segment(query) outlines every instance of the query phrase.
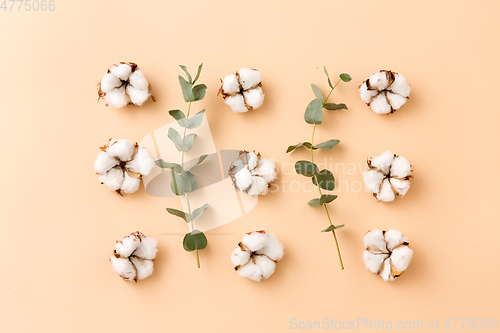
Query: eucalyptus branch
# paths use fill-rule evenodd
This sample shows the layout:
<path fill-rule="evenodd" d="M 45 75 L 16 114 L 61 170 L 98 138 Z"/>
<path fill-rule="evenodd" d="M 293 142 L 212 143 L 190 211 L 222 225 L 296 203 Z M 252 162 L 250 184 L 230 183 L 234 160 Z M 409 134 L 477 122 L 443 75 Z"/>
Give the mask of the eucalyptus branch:
<path fill-rule="evenodd" d="M 170 169 L 171 175 L 171 190 L 178 196 L 184 196 L 187 204 L 188 211 L 187 212 L 167 207 L 167 211 L 171 214 L 181 218 L 190 225 L 191 231 L 185 235 L 183 242 L 183 246 L 186 251 L 196 253 L 197 263 L 198 268 L 200 268 L 199 251 L 207 247 L 207 239 L 203 232 L 195 228 L 194 221 L 202 215 L 210 205 L 206 204 L 192 211 L 189 199 L 189 193 L 195 192 L 198 187 L 196 180 L 190 170 L 204 161 L 208 155 L 203 155 L 199 157 L 197 162 L 187 168 L 184 167 L 184 161 L 185 153 L 192 149 L 194 144 L 195 133 L 187 134 L 187 129 L 194 129 L 200 126 L 202 122 L 204 114 L 204 109 L 190 117 L 192 103 L 203 99 L 205 95 L 207 87 L 203 84 L 195 85 L 200 76 L 203 64 L 198 67 L 197 75 L 193 80 L 186 67 L 181 65 L 181 69 L 185 72 L 187 79 L 179 75 L 179 80 L 183 95 L 185 100 L 188 104 L 188 109 L 186 114 L 180 110 L 170 110 L 169 113 L 177 122 L 180 126 L 184 128 L 182 137 L 173 127 L 169 128 L 168 136 L 173 142 L 178 151 L 181 152 L 181 164 L 166 162 L 161 159 L 156 161 L 157 165 L 162 168 L 166 168 Z"/>
<path fill-rule="evenodd" d="M 319 87 L 313 84 L 311 86 L 316 98 L 310 102 L 306 109 L 304 116 L 305 121 L 309 124 L 313 124 L 313 130 L 310 142 L 302 142 L 288 147 L 286 153 L 289 153 L 300 147 L 304 147 L 310 150 L 310 161 L 302 160 L 296 162 L 295 169 L 297 173 L 311 178 L 314 185 L 318 186 L 319 198 L 312 199 L 308 203 L 310 207 L 318 207 L 323 206 L 330 225 L 321 232 L 332 232 L 339 259 L 341 269 L 343 270 L 344 268 L 336 235 L 335 230 L 342 228 L 345 225 L 333 225 L 328 209 L 327 204 L 335 200 L 338 195 L 323 194 L 322 189 L 328 191 L 333 191 L 335 187 L 335 180 L 333 174 L 327 169 L 320 170 L 314 162 L 314 156 L 313 152 L 318 149 L 329 150 L 335 147 L 341 141 L 332 139 L 316 145 L 314 145 L 314 137 L 317 125 L 322 125 L 323 109 L 330 110 L 336 110 L 347 109 L 346 104 L 341 104 L 329 103 L 328 101 L 333 91 L 340 81 L 347 82 L 351 81 L 351 77 L 347 74 L 340 74 L 339 79 L 334 86 L 332 84 L 327 70 L 325 66 L 324 71 L 327 77 L 328 84 L 331 89 L 325 99 Z"/>

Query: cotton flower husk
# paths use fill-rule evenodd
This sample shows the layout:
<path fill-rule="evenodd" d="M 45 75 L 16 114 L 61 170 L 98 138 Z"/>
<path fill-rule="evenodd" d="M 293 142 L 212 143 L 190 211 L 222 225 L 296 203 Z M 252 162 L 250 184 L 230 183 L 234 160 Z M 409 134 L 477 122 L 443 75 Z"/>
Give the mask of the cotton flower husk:
<path fill-rule="evenodd" d="M 388 70 L 383 70 L 374 74 L 370 78 L 366 80 L 359 86 L 360 98 L 371 107 L 373 111 L 379 114 L 389 114 L 394 112 L 404 105 L 408 99 L 411 89 L 405 78 L 401 74 Z"/>
<path fill-rule="evenodd" d="M 157 252 L 157 240 L 154 238 L 148 237 L 138 231 L 136 231 L 116 243 L 114 252 L 110 259 L 113 269 L 126 281 L 138 281 L 146 278 L 153 273 L 153 262 Z"/>
<path fill-rule="evenodd" d="M 259 282 L 268 278 L 274 273 L 277 262 L 282 259 L 284 252 L 284 246 L 279 241 L 275 235 L 271 233 L 266 233 L 264 230 L 247 233 L 242 240 L 231 254 L 231 260 L 235 269 L 240 276 Z"/>
<path fill-rule="evenodd" d="M 399 157 L 388 150 L 379 155 L 371 158 L 366 161 L 370 170 L 363 172 L 363 176 L 366 188 L 373 193 L 377 200 L 384 202 L 390 202 L 394 200 L 396 196 L 403 196 L 408 192 L 413 178 L 412 174 L 413 168 L 407 159 L 403 157 Z"/>
<path fill-rule="evenodd" d="M 134 62 L 121 62 L 111 66 L 98 84 L 97 86 L 99 99 L 103 99 L 106 101 L 106 105 L 116 108 L 121 108 L 129 104 L 140 106 L 150 98 L 154 101 L 154 97 L 150 94 L 151 87 L 147 80 L 144 76 L 142 72 Z"/>
<path fill-rule="evenodd" d="M 365 249 L 363 253 L 363 258 L 367 269 L 376 274 L 381 276 L 384 281 L 394 281 L 397 277 L 401 276 L 408 267 L 413 257 L 413 250 L 410 249 L 407 237 L 398 230 L 392 229 L 387 231 L 375 230 L 368 231 L 364 237 L 364 243 Z"/>
<path fill-rule="evenodd" d="M 222 79 L 222 84 L 219 90 L 219 94 L 222 94 L 225 104 L 229 105 L 234 113 L 240 113 L 259 108 L 263 103 L 265 95 L 262 89 L 261 78 L 261 74 L 257 70 L 248 68 L 242 68 L 234 74 L 229 75 Z"/>
<path fill-rule="evenodd" d="M 266 195 L 269 191 L 270 187 L 277 178 L 277 169 L 273 160 L 262 158 L 259 153 L 242 150 L 239 152 L 239 156 L 237 160 L 231 164 L 228 173 L 232 180 L 234 186 L 238 190 L 253 196 L 260 195 Z"/>
<path fill-rule="evenodd" d="M 99 180 L 111 190 L 116 192 L 121 195 L 130 194 L 136 192 L 139 188 L 141 179 L 143 175 L 148 175 L 155 164 L 146 150 L 137 144 L 125 139 L 119 140 L 110 139 L 107 145 L 101 147 L 101 151 L 97 156 L 94 166 L 94 170 L 99 176 Z"/>

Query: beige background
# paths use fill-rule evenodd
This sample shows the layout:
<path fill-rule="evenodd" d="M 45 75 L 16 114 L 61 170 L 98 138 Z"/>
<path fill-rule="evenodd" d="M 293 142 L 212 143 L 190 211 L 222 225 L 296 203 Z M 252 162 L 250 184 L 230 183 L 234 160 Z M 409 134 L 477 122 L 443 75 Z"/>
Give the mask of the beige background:
<path fill-rule="evenodd" d="M 169 332 L 285 332 L 290 330 L 290 319 L 307 320 L 366 318 L 373 321 L 426 321 L 453 317 L 482 318 L 500 317 L 498 277 L 499 227 L 499 120 L 498 93 L 500 86 L 498 2 L 494 1 L 145 1 L 103 1 L 57 2 L 55 12 L 0 11 L 1 74 L 0 92 L 2 116 L 0 138 L 3 145 L 0 202 L 1 215 L 0 322 L 4 332 L 136 332 L 141 329 Z M 200 253 L 202 268 L 197 270 L 194 255 L 183 250 L 181 243 L 188 226 L 165 212 L 167 206 L 181 207 L 178 198 L 153 198 L 143 190 L 122 199 L 100 185 L 91 168 L 99 147 L 112 137 L 136 140 L 171 121 L 167 110 L 185 107 L 177 79 L 180 63 L 193 70 L 202 61 L 205 65 L 200 81 L 208 85 L 207 98 L 196 106 L 205 109 L 217 149 L 255 149 L 279 162 L 281 191 L 259 199 L 258 205 L 242 218 L 208 233 L 209 247 Z M 340 272 L 331 236 L 319 233 L 328 224 L 324 212 L 305 203 L 315 195 L 301 191 L 293 194 L 284 182 L 305 181 L 290 171 L 294 161 L 307 157 L 306 150 L 285 155 L 286 146 L 309 139 L 312 127 L 303 121 L 303 111 L 312 97 L 311 82 L 328 89 L 321 67 L 326 65 L 333 77 L 342 71 L 352 74 L 353 82 L 339 85 L 331 100 L 348 104 L 349 111 L 326 114 L 324 124 L 317 129 L 317 141 L 338 138 L 342 142 L 334 151 L 316 153 L 316 160 L 332 164 L 364 164 L 367 157 L 389 149 L 408 158 L 415 167 L 415 181 L 407 196 L 390 204 L 379 203 L 359 186 L 362 172 L 338 172 L 337 179 L 347 181 L 330 209 L 335 223 L 347 225 L 337 233 L 346 268 Z M 407 272 L 395 283 L 386 283 L 366 270 L 362 260 L 362 238 L 366 230 L 397 228 L 407 234 L 416 257 Z M 234 273 L 228 256 L 244 233 L 261 228 L 275 233 L 285 245 L 285 256 L 271 279 L 257 284 Z M 136 61 L 152 85 L 157 102 L 118 110 L 97 102 L 96 85 L 110 64 L 119 61 Z M 113 272 L 108 261 L 116 240 L 137 229 L 160 240 L 154 275 L 138 284 L 125 283 Z M 388 117 L 374 114 L 358 97 L 357 86 L 379 68 L 400 71 L 412 85 L 411 100 L 397 113 Z M 220 78 L 246 65 L 261 70 L 266 97 L 263 108 L 246 114 L 235 114 L 216 96 Z"/>

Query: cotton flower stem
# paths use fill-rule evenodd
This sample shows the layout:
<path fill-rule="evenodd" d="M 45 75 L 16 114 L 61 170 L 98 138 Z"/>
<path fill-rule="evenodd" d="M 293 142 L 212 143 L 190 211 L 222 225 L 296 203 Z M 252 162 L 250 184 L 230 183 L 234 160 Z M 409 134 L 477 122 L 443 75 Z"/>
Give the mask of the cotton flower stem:
<path fill-rule="evenodd" d="M 188 193 L 185 193 L 185 197 L 187 204 L 188 208 L 188 212 L 191 216 L 191 211 Z M 200 268 L 200 263 L 198 250 L 196 247 L 195 251 L 197 260 L 197 267 Z M 181 166 L 184 171 L 184 151 L 182 151 L 181 156 Z M 191 106 L 192 102 L 189 102 L 188 107 L 188 111 L 186 116 L 187 120 L 189 118 Z M 184 142 L 186 134 L 187 129 L 188 128 L 184 127 L 183 138 L 182 137 L 183 142 Z M 190 231 L 194 231 L 195 229 L 194 225 L 194 221 L 191 221 L 190 224 L 192 230 Z"/>
<path fill-rule="evenodd" d="M 341 270 L 345 269 L 344 268 L 338 243 L 337 238 L 335 232 L 335 230 L 332 230 L 332 232 L 334 239 L 339 259 Z M 314 144 L 314 137 L 317 124 L 314 124 L 311 141 L 311 147 L 310 151 L 311 157 L 311 163 L 314 163 L 313 151 L 312 147 Z M 325 210 L 330 225 L 333 225 L 326 203 L 324 203 L 323 206 Z M 333 91 L 340 81 L 340 78 L 335 85 L 333 87 L 327 96 L 323 104 L 323 106 L 327 103 L 328 99 Z M 322 194 L 323 196 L 320 186 L 319 188 L 319 183 L 318 179 L 316 174 L 316 176 L 314 176 L 316 180 L 316 184 L 318 184 L 318 190 L 321 198 Z"/>

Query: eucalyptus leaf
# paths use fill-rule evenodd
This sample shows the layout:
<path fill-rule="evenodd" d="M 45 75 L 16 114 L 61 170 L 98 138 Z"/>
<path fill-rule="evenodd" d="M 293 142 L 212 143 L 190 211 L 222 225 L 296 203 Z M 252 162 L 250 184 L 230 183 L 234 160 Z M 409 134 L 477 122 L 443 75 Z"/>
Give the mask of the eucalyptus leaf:
<path fill-rule="evenodd" d="M 323 105 L 323 109 L 324 108 L 328 110 L 339 110 L 343 109 L 347 110 L 348 109 L 346 105 L 342 103 L 340 104 L 331 103 L 327 103 Z"/>
<path fill-rule="evenodd" d="M 320 199 L 320 204 L 322 204 L 329 203 L 333 201 L 337 198 L 337 195 L 333 195 L 323 194 Z"/>
<path fill-rule="evenodd" d="M 207 155 L 201 155 L 198 160 L 198 161 L 184 170 L 188 171 L 191 170 L 191 169 L 200 164 L 209 156 Z"/>
<path fill-rule="evenodd" d="M 189 82 L 189 83 L 193 83 L 192 80 L 192 78 L 188 71 L 186 66 L 180 65 L 179 66 L 186 74 L 188 78 Z"/>
<path fill-rule="evenodd" d="M 304 143 L 300 142 L 299 143 L 295 145 L 291 145 L 287 148 L 286 153 L 289 153 L 293 151 L 298 148 L 300 148 L 303 144 Z"/>
<path fill-rule="evenodd" d="M 350 82 L 352 79 L 350 75 L 346 73 L 343 73 L 339 75 L 340 79 L 344 82 Z"/>
<path fill-rule="evenodd" d="M 191 192 L 192 188 L 191 183 L 189 180 L 178 174 L 172 169 L 171 170 L 171 177 L 172 175 L 171 184 L 171 188 L 174 193 L 179 196 L 181 196 L 187 193 Z"/>
<path fill-rule="evenodd" d="M 305 160 L 300 160 L 295 163 L 295 169 L 297 173 L 303 175 L 307 177 L 313 177 L 313 176 L 318 174 L 318 168 L 315 164 Z"/>
<path fill-rule="evenodd" d="M 207 239 L 205 235 L 201 231 L 197 230 L 193 230 L 192 232 L 186 234 L 183 240 L 183 246 L 186 251 L 191 252 L 197 250 L 195 249 L 201 250 L 205 249 L 207 245 Z"/>
<path fill-rule="evenodd" d="M 193 221 L 200 217 L 209 206 L 208 204 L 204 204 L 204 205 L 194 210 L 191 215 Z"/>
<path fill-rule="evenodd" d="M 189 171 L 184 171 L 182 174 L 184 179 L 185 179 L 189 182 L 191 187 L 190 192 L 193 192 L 197 190 L 198 189 L 198 185 L 193 174 Z"/>
<path fill-rule="evenodd" d="M 312 178 L 312 180 L 313 184 L 318 186 L 323 189 L 330 191 L 334 190 L 335 186 L 335 180 L 333 175 L 329 170 L 325 169 L 323 169 L 317 173 L 315 177 Z"/>
<path fill-rule="evenodd" d="M 187 128 L 190 129 L 194 129 L 200 126 L 203 120 L 203 118 L 205 110 L 204 109 L 202 110 L 191 117 L 189 119 Z"/>
<path fill-rule="evenodd" d="M 199 77 L 200 76 L 203 65 L 203 64 L 204 63 L 200 64 L 198 68 L 197 73 L 194 80 L 193 80 L 192 84 L 195 84 Z"/>
<path fill-rule="evenodd" d="M 335 89 L 334 88 L 331 82 L 328 72 L 326 68 L 326 66 L 324 66 L 324 71 L 327 77 L 328 83 L 331 89 Z"/>
<path fill-rule="evenodd" d="M 332 140 L 329 140 L 319 144 L 313 146 L 313 148 L 318 149 L 329 150 L 333 148 L 337 145 L 338 145 L 340 141 L 338 140 L 330 139 Z"/>
<path fill-rule="evenodd" d="M 324 98 L 320 89 L 320 88 L 313 84 L 311 84 L 311 87 L 315 95 L 321 102 L 322 105 L 324 102 Z"/>
<path fill-rule="evenodd" d="M 194 133 L 193 133 L 185 136 L 184 142 L 187 147 L 187 150 L 193 149 L 192 148 L 194 144 L 194 139 L 197 135 Z"/>
<path fill-rule="evenodd" d="M 309 103 L 306 109 L 304 117 L 305 121 L 310 124 L 321 124 L 322 122 L 322 103 L 319 99 L 315 99 Z"/>
<path fill-rule="evenodd" d="M 316 150 L 319 149 L 315 147 L 309 142 L 304 142 L 303 144 L 306 148 Z"/>
<path fill-rule="evenodd" d="M 184 127 L 188 127 L 188 121 L 186 118 L 185 114 L 180 110 L 170 110 L 169 113 L 174 119 L 176 119 L 180 126 Z"/>
<path fill-rule="evenodd" d="M 327 228 L 321 231 L 322 232 L 330 232 L 334 230 L 339 229 L 345 226 L 344 223 L 343 225 L 339 225 L 337 226 L 331 225 Z"/>
<path fill-rule="evenodd" d="M 190 222 L 192 220 L 190 214 L 184 212 L 176 209 L 170 208 L 166 208 L 166 210 L 171 214 L 180 217 L 186 221 L 186 222 Z"/>
<path fill-rule="evenodd" d="M 155 163 L 158 167 L 163 168 L 168 168 L 172 169 L 172 168 L 176 171 L 174 172 L 180 173 L 182 172 L 182 168 L 179 164 L 166 162 L 162 159 L 158 159 L 160 160 L 155 161 Z"/>
<path fill-rule="evenodd" d="M 193 87 L 192 92 L 194 97 L 194 101 L 199 101 L 203 99 L 206 93 L 207 86 L 205 84 L 201 84 Z"/>
<path fill-rule="evenodd" d="M 181 136 L 180 135 L 175 129 L 169 127 L 168 136 L 174 143 L 174 144 L 178 151 L 182 151 L 186 152 L 189 150 L 187 146 L 183 141 Z"/>
<path fill-rule="evenodd" d="M 179 81 L 182 89 L 183 95 L 184 98 L 186 102 L 193 102 L 195 99 L 192 91 L 192 87 L 191 83 L 187 82 L 182 76 L 179 76 Z"/>
<path fill-rule="evenodd" d="M 314 207 L 318 207 L 322 205 L 322 203 L 321 203 L 319 198 L 313 198 L 315 199 L 311 199 L 308 203 L 309 206 Z"/>

